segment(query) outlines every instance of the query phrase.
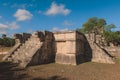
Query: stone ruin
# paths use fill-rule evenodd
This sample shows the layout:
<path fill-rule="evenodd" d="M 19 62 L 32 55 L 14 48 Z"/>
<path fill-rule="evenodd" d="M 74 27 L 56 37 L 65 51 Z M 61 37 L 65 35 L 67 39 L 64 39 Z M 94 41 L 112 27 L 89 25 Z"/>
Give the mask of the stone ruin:
<path fill-rule="evenodd" d="M 17 63 L 22 67 L 26 67 L 32 65 L 46 64 L 49 63 L 53 62 L 61 64 L 65 64 L 78 65 L 78 64 L 90 61 L 102 63 L 106 63 L 113 64 L 115 63 L 114 60 L 113 56 L 107 51 L 109 49 L 105 48 L 105 49 L 100 46 L 97 41 L 94 34 L 87 34 L 85 35 L 79 32 L 75 31 L 57 32 L 41 31 L 37 31 L 32 34 L 25 33 L 21 34 L 16 34 L 14 35 L 16 42 L 16 44 L 3 59 L 5 61 L 12 61 L 13 63 Z"/>

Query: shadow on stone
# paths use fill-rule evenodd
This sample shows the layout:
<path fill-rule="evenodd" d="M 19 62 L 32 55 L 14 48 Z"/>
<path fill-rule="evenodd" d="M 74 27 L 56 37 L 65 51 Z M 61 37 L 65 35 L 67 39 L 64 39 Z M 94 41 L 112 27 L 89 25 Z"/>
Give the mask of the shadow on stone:
<path fill-rule="evenodd" d="M 79 64 L 91 61 L 92 57 L 92 49 L 85 35 L 81 33 L 78 32 L 79 36 L 80 34 L 80 38 L 81 39 L 77 40 L 77 53 L 80 53 L 76 55 L 76 63 Z"/>
<path fill-rule="evenodd" d="M 43 44 L 39 50 L 32 56 L 31 60 L 28 65 L 28 66 L 41 65 L 42 64 L 55 63 L 55 59 L 56 53 L 55 55 L 56 51 L 56 46 L 55 39 L 53 33 L 46 31 L 42 32 L 41 31 L 39 35 L 42 36 L 39 38 L 44 40 L 40 41 L 44 43 Z"/>

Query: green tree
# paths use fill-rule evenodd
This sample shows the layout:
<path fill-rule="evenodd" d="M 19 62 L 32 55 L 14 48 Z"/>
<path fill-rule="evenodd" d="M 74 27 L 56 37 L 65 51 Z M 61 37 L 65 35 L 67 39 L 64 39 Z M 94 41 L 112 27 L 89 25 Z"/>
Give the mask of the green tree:
<path fill-rule="evenodd" d="M 115 45 L 120 45 L 120 32 L 113 32 L 105 31 L 103 35 L 105 39 L 106 42 L 109 43 L 113 43 Z"/>
<path fill-rule="evenodd" d="M 110 24 L 105 26 L 105 31 L 111 32 L 112 29 L 117 27 L 113 24 Z"/>
<path fill-rule="evenodd" d="M 2 38 L 6 38 L 6 34 L 2 34 Z"/>
<path fill-rule="evenodd" d="M 0 45 L 7 47 L 13 46 L 15 44 L 15 40 L 6 36 L 4 33 L 2 36 L 2 38 L 0 38 Z"/>
<path fill-rule="evenodd" d="M 94 17 L 89 19 L 88 20 L 88 21 L 84 23 L 82 28 L 84 33 L 89 33 L 94 32 L 98 34 L 103 33 L 104 27 L 106 25 L 106 21 L 105 20 L 101 18 Z"/>

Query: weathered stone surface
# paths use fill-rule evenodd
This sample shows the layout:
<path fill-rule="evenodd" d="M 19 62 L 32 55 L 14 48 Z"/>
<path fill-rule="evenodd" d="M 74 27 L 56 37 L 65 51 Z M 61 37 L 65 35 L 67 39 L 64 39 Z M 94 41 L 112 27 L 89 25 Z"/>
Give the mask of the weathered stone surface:
<path fill-rule="evenodd" d="M 56 63 L 65 64 L 77 65 L 76 60 L 76 55 L 74 54 L 56 54 Z"/>
<path fill-rule="evenodd" d="M 55 49 L 56 45 L 55 47 L 55 42 L 54 38 L 53 33 L 47 31 L 43 31 L 45 32 L 42 32 L 44 36 L 43 36 L 45 40 L 41 42 L 43 42 L 43 43 L 41 47 L 41 49 L 40 47 L 36 53 L 35 53 L 30 62 L 28 65 L 30 65 L 43 64 L 53 62 L 55 62 L 55 51 L 56 47 Z"/>
<path fill-rule="evenodd" d="M 101 48 L 96 44 L 94 44 L 96 50 L 93 51 L 93 56 L 92 61 L 94 62 L 105 63 L 114 64 L 115 63 L 111 55 L 105 51 L 105 50 Z"/>
<path fill-rule="evenodd" d="M 66 64 L 70 64 L 75 65 L 88 61 L 91 61 L 92 55 L 91 55 L 92 53 L 88 42 L 86 38 L 83 34 L 76 31 L 67 31 L 65 32 L 58 32 L 54 33 L 56 44 L 57 48 L 56 57 L 56 63 Z M 91 56 L 88 56 L 89 55 Z"/>
<path fill-rule="evenodd" d="M 11 61 L 15 63 L 18 63 L 20 67 L 25 67 L 29 65 L 34 65 L 43 64 L 51 62 L 54 62 L 62 64 L 67 64 L 76 65 L 84 62 L 91 61 L 91 60 L 95 62 L 104 63 L 108 63 L 113 64 L 114 62 L 113 58 L 112 57 L 110 53 L 109 55 L 110 50 L 109 52 L 108 48 L 103 48 L 98 45 L 98 42 L 99 44 L 101 40 L 101 36 L 98 36 L 94 35 L 94 33 L 92 34 L 87 34 L 85 35 L 76 31 L 57 32 L 51 33 L 53 32 L 45 31 L 37 31 L 32 34 L 32 35 L 27 33 L 19 34 L 15 34 L 16 43 L 15 47 L 13 47 L 9 53 L 4 59 L 5 60 Z M 117 52 L 120 52 L 120 49 L 116 49 L 113 51 Z M 17 44 L 19 43 L 20 45 Z M 96 38 L 97 37 L 97 40 Z"/>
<path fill-rule="evenodd" d="M 37 31 L 38 32 L 33 33 L 31 37 L 29 39 L 28 36 L 30 35 L 24 34 L 21 39 L 20 37 L 19 39 L 24 42 L 22 44 L 19 48 L 16 48 L 16 47 L 12 49 L 12 50 L 9 54 L 9 55 L 5 57 L 7 61 L 8 60 L 9 60 L 15 63 L 17 63 L 20 65 L 18 66 L 25 67 L 29 65 L 34 65 L 46 63 L 53 62 L 55 61 L 55 42 L 54 38 L 53 33 L 46 31 L 41 32 Z M 24 40 L 26 41 L 23 41 Z"/>
<path fill-rule="evenodd" d="M 98 43 L 100 40 L 100 36 L 97 36 L 98 38 L 95 37 L 95 34 L 90 34 L 85 36 L 87 37 L 87 38 L 92 49 L 92 60 L 93 62 L 104 63 L 114 64 L 115 63 L 113 58 L 111 54 L 99 45 L 98 44 L 100 43 Z M 94 39 L 95 38 L 97 39 Z"/>
<path fill-rule="evenodd" d="M 16 41 L 16 43 L 25 43 L 25 42 L 29 37 L 30 39 L 31 34 L 27 33 L 23 33 L 21 34 L 14 34 L 14 37 Z"/>

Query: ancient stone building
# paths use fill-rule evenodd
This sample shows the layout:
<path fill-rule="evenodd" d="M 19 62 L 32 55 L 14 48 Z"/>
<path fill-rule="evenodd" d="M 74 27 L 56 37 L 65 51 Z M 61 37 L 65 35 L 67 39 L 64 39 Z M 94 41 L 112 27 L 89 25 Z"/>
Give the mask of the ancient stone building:
<path fill-rule="evenodd" d="M 79 64 L 83 62 L 90 61 L 92 57 L 92 51 L 88 42 L 85 36 L 82 34 L 76 31 L 68 31 L 66 32 L 54 32 L 55 42 L 56 42 L 56 46 L 57 52 L 56 50 L 56 55 L 55 60 L 56 58 L 56 63 L 66 64 L 70 64 L 75 65 Z"/>
<path fill-rule="evenodd" d="M 53 62 L 63 64 L 67 64 L 76 65 L 85 62 L 90 61 L 104 63 L 108 63 L 113 64 L 114 62 L 113 57 L 102 48 L 96 43 L 95 35 L 93 34 L 85 35 L 79 32 L 75 31 L 57 32 L 41 31 L 37 31 L 32 34 L 33 35 L 25 33 L 23 34 L 15 34 L 16 45 L 11 49 L 8 55 L 3 58 L 3 60 L 6 60 L 14 62 L 14 63 L 18 63 L 20 67 L 25 67 L 29 65 L 35 65 L 48 63 Z"/>

